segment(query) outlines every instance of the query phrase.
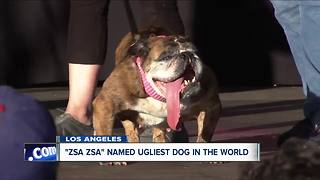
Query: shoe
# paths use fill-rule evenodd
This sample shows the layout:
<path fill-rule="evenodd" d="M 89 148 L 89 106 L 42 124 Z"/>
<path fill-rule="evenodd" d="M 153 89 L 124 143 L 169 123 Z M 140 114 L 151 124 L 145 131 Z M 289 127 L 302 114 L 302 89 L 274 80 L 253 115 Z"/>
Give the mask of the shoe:
<path fill-rule="evenodd" d="M 71 114 L 67 113 L 63 113 L 55 118 L 55 123 L 57 131 L 57 135 L 69 136 L 88 135 L 93 135 L 94 129 L 92 125 L 86 125 L 81 123 L 74 118 Z"/>
<path fill-rule="evenodd" d="M 290 138 L 293 137 L 309 140 L 319 141 L 317 140 L 320 139 L 320 130 L 319 126 L 316 126 L 307 118 L 303 120 L 294 125 L 291 129 L 287 131 L 280 135 L 278 139 L 277 144 L 279 147 L 286 141 Z"/>

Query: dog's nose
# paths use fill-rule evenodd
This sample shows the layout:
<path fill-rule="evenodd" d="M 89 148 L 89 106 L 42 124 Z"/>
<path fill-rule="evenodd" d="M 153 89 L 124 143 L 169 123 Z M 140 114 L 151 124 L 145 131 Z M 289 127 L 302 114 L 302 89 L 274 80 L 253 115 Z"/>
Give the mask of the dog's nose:
<path fill-rule="evenodd" d="M 194 58 L 193 53 L 186 51 L 187 52 L 183 52 L 179 55 L 181 59 L 182 58 L 184 60 L 193 60 L 193 56 Z"/>

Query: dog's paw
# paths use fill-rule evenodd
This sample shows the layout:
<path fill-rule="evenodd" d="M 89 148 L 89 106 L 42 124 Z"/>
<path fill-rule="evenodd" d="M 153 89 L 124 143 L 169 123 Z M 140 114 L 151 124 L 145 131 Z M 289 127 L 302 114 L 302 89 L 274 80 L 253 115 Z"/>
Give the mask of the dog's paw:
<path fill-rule="evenodd" d="M 126 162 L 99 162 L 99 165 L 102 166 L 126 166 L 129 164 Z"/>

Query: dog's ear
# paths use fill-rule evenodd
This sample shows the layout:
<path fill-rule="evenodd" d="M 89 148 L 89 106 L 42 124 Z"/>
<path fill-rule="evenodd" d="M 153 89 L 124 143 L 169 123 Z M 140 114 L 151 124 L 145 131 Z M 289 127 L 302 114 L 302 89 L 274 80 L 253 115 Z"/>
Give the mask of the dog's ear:
<path fill-rule="evenodd" d="M 133 56 L 137 56 L 144 57 L 148 55 L 150 49 L 148 48 L 148 44 L 147 39 L 142 37 L 140 34 L 136 34 L 135 36 L 134 34 L 134 42 L 130 47 L 128 51 L 129 54 Z"/>

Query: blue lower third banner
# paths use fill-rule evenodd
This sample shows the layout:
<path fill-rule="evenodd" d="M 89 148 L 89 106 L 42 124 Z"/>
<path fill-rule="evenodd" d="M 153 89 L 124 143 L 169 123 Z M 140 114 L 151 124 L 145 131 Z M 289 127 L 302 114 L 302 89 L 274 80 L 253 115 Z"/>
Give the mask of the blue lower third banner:
<path fill-rule="evenodd" d="M 124 136 L 61 136 L 57 138 L 57 143 L 49 143 L 25 144 L 24 153 L 24 160 L 37 162 L 46 161 L 116 161 L 120 162 L 125 161 L 188 161 L 196 161 L 200 162 L 209 161 L 260 161 L 260 143 L 127 143 L 127 138 Z"/>
<path fill-rule="evenodd" d="M 58 154 L 57 144 L 53 143 L 36 143 L 31 144 L 25 144 L 24 149 L 24 160 L 27 161 L 57 161 L 58 159 L 57 153 Z"/>
<path fill-rule="evenodd" d="M 59 160 L 62 161 L 136 161 L 197 161 L 201 162 L 210 161 L 260 161 L 260 143 L 59 143 Z"/>

